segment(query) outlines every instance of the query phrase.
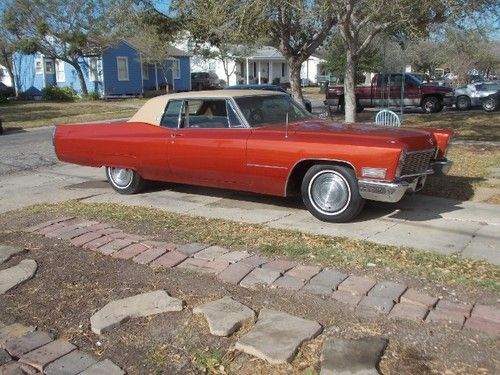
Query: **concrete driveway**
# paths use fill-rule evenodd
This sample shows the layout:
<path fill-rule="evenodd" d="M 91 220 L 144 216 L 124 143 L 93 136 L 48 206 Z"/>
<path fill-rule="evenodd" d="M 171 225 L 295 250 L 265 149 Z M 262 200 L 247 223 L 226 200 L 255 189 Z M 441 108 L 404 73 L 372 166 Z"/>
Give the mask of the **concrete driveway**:
<path fill-rule="evenodd" d="M 341 224 L 324 223 L 311 216 L 303 207 L 300 200 L 270 197 L 254 194 L 170 184 L 158 184 L 142 194 L 127 196 L 117 194 L 106 183 L 103 170 L 76 166 L 57 162 L 50 142 L 51 128 L 45 128 L 21 133 L 10 134 L 0 137 L 0 197 L 0 213 L 40 202 L 55 202 L 70 199 L 79 199 L 85 202 L 109 202 L 159 208 L 167 211 L 234 220 L 240 222 L 264 224 L 275 228 L 288 229 L 333 236 L 342 236 L 384 244 L 406 246 L 447 255 L 456 253 L 475 259 L 483 259 L 495 264 L 500 265 L 500 211 L 496 205 L 449 200 L 421 195 L 407 196 L 397 204 L 369 203 L 357 220 L 353 223 Z"/>

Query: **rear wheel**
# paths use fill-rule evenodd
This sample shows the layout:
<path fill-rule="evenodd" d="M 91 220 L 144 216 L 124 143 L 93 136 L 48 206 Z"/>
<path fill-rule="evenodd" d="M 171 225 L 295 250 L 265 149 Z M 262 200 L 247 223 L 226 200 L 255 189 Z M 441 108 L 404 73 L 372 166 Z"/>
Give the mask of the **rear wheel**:
<path fill-rule="evenodd" d="M 471 104 L 470 98 L 466 96 L 462 95 L 457 98 L 456 106 L 458 110 L 467 110 L 470 108 Z"/>
<path fill-rule="evenodd" d="M 498 109 L 499 100 L 497 98 L 493 97 L 488 97 L 483 101 L 482 106 L 485 111 L 490 112 L 494 111 Z"/>
<path fill-rule="evenodd" d="M 434 96 L 430 96 L 423 99 L 421 107 L 425 113 L 434 113 L 439 112 L 442 108 L 442 107 L 438 98 Z"/>
<path fill-rule="evenodd" d="M 124 168 L 120 168 L 106 167 L 106 175 L 109 183 L 110 183 L 114 190 L 122 194 L 134 194 L 139 192 L 143 189 L 144 185 L 144 180 L 138 173 L 133 170 Z"/>
<path fill-rule="evenodd" d="M 363 207 L 365 201 L 360 195 L 357 180 L 353 170 L 343 166 L 319 164 L 311 167 L 306 173 L 302 182 L 301 191 L 304 204 L 313 216 L 323 221 L 332 222 L 346 222 L 351 220 L 358 215 Z"/>

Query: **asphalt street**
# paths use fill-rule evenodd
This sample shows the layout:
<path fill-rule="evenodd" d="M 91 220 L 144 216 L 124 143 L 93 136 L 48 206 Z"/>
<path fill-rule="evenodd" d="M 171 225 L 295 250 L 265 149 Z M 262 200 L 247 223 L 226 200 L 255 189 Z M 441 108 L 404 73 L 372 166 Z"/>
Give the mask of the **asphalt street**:
<path fill-rule="evenodd" d="M 370 203 L 355 222 L 342 224 L 330 224 L 319 221 L 311 216 L 298 199 L 286 199 L 232 191 L 171 184 L 160 185 L 141 194 L 126 196 L 115 193 L 106 182 L 103 169 L 81 167 L 59 162 L 54 154 L 51 141 L 52 128 L 47 127 L 0 136 L 0 214 L 29 205 L 42 202 L 56 202 L 72 199 L 79 199 L 85 202 L 112 202 L 128 205 L 152 207 L 168 211 L 215 218 L 222 218 L 242 222 L 263 224 L 272 227 L 325 235 L 342 236 L 385 244 L 410 247 L 432 251 L 444 255 L 457 254 L 476 259 L 483 259 L 500 266 L 500 215 L 497 205 L 449 200 L 416 194 L 405 198 L 397 204 Z"/>

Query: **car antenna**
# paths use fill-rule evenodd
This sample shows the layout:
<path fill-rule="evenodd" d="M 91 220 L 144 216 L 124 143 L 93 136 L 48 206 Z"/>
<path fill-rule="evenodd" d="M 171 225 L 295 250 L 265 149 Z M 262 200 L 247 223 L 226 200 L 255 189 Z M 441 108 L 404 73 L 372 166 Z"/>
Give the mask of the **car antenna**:
<path fill-rule="evenodd" d="M 286 115 L 286 122 L 285 127 L 286 125 L 285 132 L 285 138 L 288 138 L 288 132 L 289 118 L 289 114 L 287 110 Z"/>

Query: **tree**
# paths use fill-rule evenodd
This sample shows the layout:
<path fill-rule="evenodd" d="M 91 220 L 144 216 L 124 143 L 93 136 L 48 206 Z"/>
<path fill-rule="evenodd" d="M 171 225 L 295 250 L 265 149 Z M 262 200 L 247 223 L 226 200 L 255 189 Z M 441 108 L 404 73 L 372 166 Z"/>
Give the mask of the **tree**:
<path fill-rule="evenodd" d="M 264 40 L 280 50 L 290 67 L 290 82 L 293 96 L 299 100 L 303 99 L 300 81 L 300 74 L 302 63 L 308 59 L 324 41 L 334 24 L 334 19 L 330 10 L 328 0 L 315 0 L 311 1 L 299 0 L 254 0 L 250 1 L 242 0 L 176 0 L 173 8 L 180 14 L 184 15 L 191 25 L 190 29 L 197 39 L 205 41 L 215 46 L 219 46 L 229 40 L 234 44 L 243 44 L 250 46 L 257 44 L 262 44 Z"/>
<path fill-rule="evenodd" d="M 3 22 L 7 30 L 17 37 L 16 47 L 20 52 L 27 53 L 39 52 L 50 58 L 64 61 L 71 65 L 75 70 L 79 79 L 83 95 L 89 94 L 80 64 L 85 56 L 92 56 L 101 55 L 103 49 L 112 43 L 116 38 L 115 30 L 114 13 L 118 7 L 127 7 L 126 1 L 110 0 L 74 0 L 70 1 L 62 0 L 10 0 L 3 14 Z"/>
<path fill-rule="evenodd" d="M 13 85 L 17 96 L 17 92 L 15 82 L 13 62 L 14 45 L 10 39 L 8 34 L 5 29 L 2 28 L 0 31 L 0 65 L 3 65 L 6 69 Z"/>

